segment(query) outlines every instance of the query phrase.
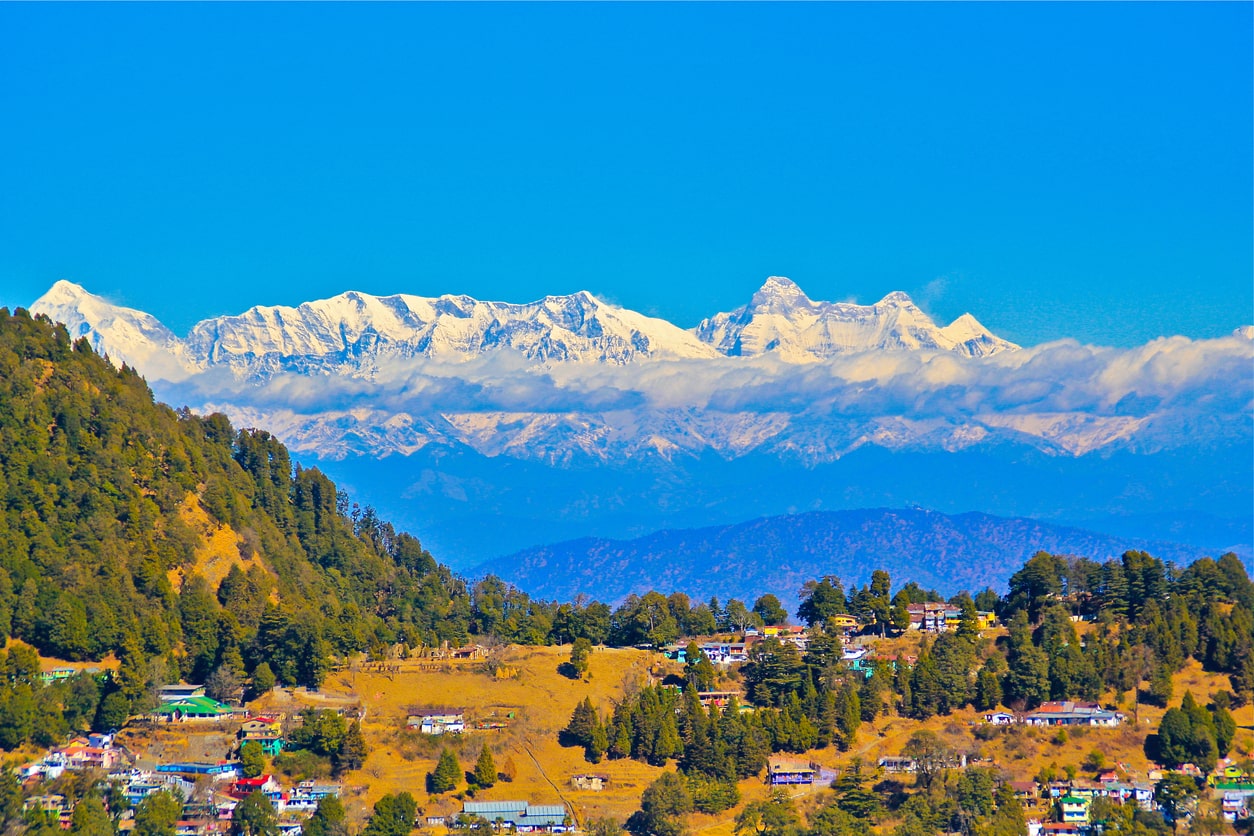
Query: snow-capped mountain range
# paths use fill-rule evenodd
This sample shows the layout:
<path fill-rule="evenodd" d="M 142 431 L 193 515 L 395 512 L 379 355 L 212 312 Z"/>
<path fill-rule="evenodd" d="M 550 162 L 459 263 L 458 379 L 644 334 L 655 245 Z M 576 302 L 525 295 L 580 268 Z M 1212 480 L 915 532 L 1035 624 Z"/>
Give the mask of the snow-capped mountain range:
<path fill-rule="evenodd" d="M 282 371 L 360 373 L 391 359 L 429 358 L 444 361 L 468 360 L 499 350 L 512 350 L 530 363 L 581 362 L 624 364 L 643 359 L 707 359 L 722 356 L 771 356 L 790 362 L 811 362 L 862 351 L 896 349 L 944 350 L 975 358 L 1019 347 L 988 332 L 969 313 L 941 328 L 903 293 L 894 292 L 872 306 L 812 301 L 789 279 L 771 276 L 745 307 L 712 316 L 691 330 L 600 301 L 587 291 L 520 304 L 481 301 L 454 294 L 431 298 L 403 294 L 381 297 L 355 292 L 293 306 L 256 306 L 238 315 L 213 317 L 196 324 L 185 338 L 180 339 L 149 314 L 111 304 L 69 281 L 58 281 L 30 310 L 64 323 L 75 337 L 86 336 L 97 351 L 138 367 L 152 379 L 179 380 L 213 367 L 228 367 L 242 377 L 264 378 Z"/>
<path fill-rule="evenodd" d="M 1218 422 L 1214 409 L 1197 412 L 1189 392 L 1222 380 L 1226 400 L 1248 405 L 1248 386 L 1231 387 L 1232 369 L 1252 356 L 1250 328 L 1221 341 L 1162 340 L 1125 352 L 1065 342 L 1023 349 L 990 333 L 970 313 L 940 327 L 904 293 L 894 292 L 873 305 L 812 301 L 789 279 L 770 276 L 744 307 L 709 317 L 690 330 L 604 302 L 585 292 L 522 304 L 480 301 L 466 296 L 374 296 L 356 292 L 294 306 L 255 306 L 241 314 L 205 319 L 181 339 L 149 314 L 112 304 L 69 281 L 58 281 L 30 309 L 65 324 L 73 338 L 86 337 L 97 351 L 138 368 L 163 397 L 198 408 L 223 410 L 238 423 L 271 428 L 298 450 L 332 458 L 413 453 L 432 445 L 557 464 L 642 457 L 767 455 L 812 463 L 836 460 L 863 446 L 951 451 L 1011 440 L 1056 455 L 1079 455 L 1111 447 L 1170 448 L 1183 441 L 1244 435 L 1247 422 Z"/>
<path fill-rule="evenodd" d="M 202 321 L 180 338 L 147 313 L 111 304 L 70 282 L 60 281 L 32 305 L 107 356 L 138 369 L 167 403 L 226 413 L 236 426 L 265 428 L 366 496 L 391 518 L 422 532 L 449 560 L 467 566 L 529 545 L 582 536 L 633 536 L 674 525 L 699 526 L 804 510 L 922 503 L 934 509 L 1081 520 L 1098 515 L 1205 513 L 1242 519 L 1254 502 L 1254 327 L 1215 340 L 1164 337 L 1130 349 L 1083 345 L 1071 339 L 1022 348 L 992 334 L 968 314 L 940 327 L 904 294 L 894 292 L 873 305 L 811 301 L 792 281 L 772 276 L 741 309 L 710 316 L 690 331 L 580 293 L 516 305 L 462 297 L 374 296 L 353 292 L 292 307 L 262 307 Z"/>

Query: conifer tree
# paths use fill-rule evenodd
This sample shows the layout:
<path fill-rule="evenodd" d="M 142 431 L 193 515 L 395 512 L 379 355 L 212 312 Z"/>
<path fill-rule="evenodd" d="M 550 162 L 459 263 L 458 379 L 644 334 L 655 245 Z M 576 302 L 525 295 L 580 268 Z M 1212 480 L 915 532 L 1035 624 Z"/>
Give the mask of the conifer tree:
<path fill-rule="evenodd" d="M 590 696 L 586 698 L 577 704 L 567 725 L 562 733 L 564 745 L 578 745 L 586 747 L 591 744 L 594 729 L 598 722 L 597 712 L 591 701 Z"/>
<path fill-rule="evenodd" d="M 337 750 L 333 756 L 334 764 L 337 773 L 360 769 L 368 754 L 368 748 L 361 730 L 360 721 L 354 720 L 349 726 Z"/>
<path fill-rule="evenodd" d="M 473 775 L 476 785 L 485 788 L 491 787 L 497 782 L 497 770 L 489 746 L 484 743 L 475 766 Z"/>
<path fill-rule="evenodd" d="M 427 783 L 428 793 L 437 794 L 452 791 L 462 782 L 462 770 L 456 757 L 450 749 L 444 747 L 434 771 L 427 774 Z"/>

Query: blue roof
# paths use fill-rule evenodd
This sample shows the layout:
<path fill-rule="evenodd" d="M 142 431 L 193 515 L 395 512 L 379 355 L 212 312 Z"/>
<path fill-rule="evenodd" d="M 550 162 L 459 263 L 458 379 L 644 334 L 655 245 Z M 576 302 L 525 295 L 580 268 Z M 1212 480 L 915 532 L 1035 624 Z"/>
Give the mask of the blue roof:
<path fill-rule="evenodd" d="M 527 805 L 527 816 L 566 816 L 566 810 L 563 805 Z"/>
<path fill-rule="evenodd" d="M 561 824 L 566 820 L 567 809 L 562 805 L 532 805 L 524 801 L 489 801 L 487 802 L 463 802 L 463 813 L 478 816 L 492 821 L 499 820 L 516 825 L 547 826 Z"/>
<path fill-rule="evenodd" d="M 479 815 L 497 812 L 523 812 L 529 806 L 527 801 L 488 801 L 484 802 L 463 802 L 463 812 Z"/>

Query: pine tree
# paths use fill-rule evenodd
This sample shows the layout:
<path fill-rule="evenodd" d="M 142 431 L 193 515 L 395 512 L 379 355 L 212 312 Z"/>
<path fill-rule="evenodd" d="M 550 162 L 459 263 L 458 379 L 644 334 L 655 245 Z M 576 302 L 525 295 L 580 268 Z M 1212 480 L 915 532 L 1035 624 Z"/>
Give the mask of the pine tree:
<path fill-rule="evenodd" d="M 586 747 L 591 743 L 593 731 L 598 722 L 597 713 L 588 696 L 576 706 L 568 724 L 562 733 L 564 745 L 578 745 Z"/>
<path fill-rule="evenodd" d="M 865 786 L 865 778 L 862 772 L 862 758 L 854 758 L 850 764 L 832 784 L 838 808 L 858 819 L 871 819 L 879 809 L 879 800 L 877 795 Z"/>
<path fill-rule="evenodd" d="M 592 647 L 590 641 L 586 638 L 581 637 L 575 639 L 572 648 L 570 659 L 570 664 L 577 676 L 581 677 L 587 674 L 589 667 L 589 661 Z"/>
<path fill-rule="evenodd" d="M 507 756 L 500 773 L 503 780 L 507 782 L 513 782 L 517 776 L 517 767 L 512 756 Z"/>
<path fill-rule="evenodd" d="M 474 780 L 479 787 L 486 788 L 492 787 L 496 783 L 497 777 L 497 771 L 489 746 L 485 743 L 482 748 L 475 766 L 473 774 Z"/>
<path fill-rule="evenodd" d="M 428 792 L 434 794 L 448 792 L 457 788 L 462 781 L 462 770 L 456 757 L 452 751 L 446 748 L 442 750 L 437 766 L 433 771 L 427 775 L 427 784 Z"/>
<path fill-rule="evenodd" d="M 598 716 L 595 722 L 589 742 L 585 748 L 585 758 L 592 763 L 599 763 L 609 747 L 608 733 L 604 724 Z"/>
<path fill-rule="evenodd" d="M 349 726 L 336 752 L 333 756 L 334 764 L 337 773 L 360 769 L 369 752 L 362 733 L 359 721 L 354 720 Z"/>

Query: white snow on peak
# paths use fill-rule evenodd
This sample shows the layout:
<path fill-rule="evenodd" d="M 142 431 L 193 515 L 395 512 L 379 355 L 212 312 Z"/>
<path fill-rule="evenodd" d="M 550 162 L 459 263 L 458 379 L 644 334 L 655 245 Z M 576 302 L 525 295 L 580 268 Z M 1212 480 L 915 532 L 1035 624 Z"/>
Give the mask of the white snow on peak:
<path fill-rule="evenodd" d="M 74 337 L 86 336 L 98 352 L 135 366 L 151 378 L 178 381 L 213 367 L 224 367 L 240 378 L 262 380 L 280 372 L 372 375 L 382 362 L 416 362 L 423 357 L 458 363 L 507 348 L 533 364 L 571 362 L 623 365 L 645 359 L 709 359 L 725 356 L 770 355 L 791 362 L 810 362 L 846 353 L 887 349 L 949 350 L 966 356 L 982 356 L 1017 347 L 992 335 L 968 314 L 941 329 L 903 293 L 891 293 L 874 305 L 813 301 L 788 277 L 769 277 L 743 308 L 709 318 L 692 331 L 603 301 L 586 291 L 545 297 L 526 303 L 480 301 L 466 295 L 418 296 L 406 294 L 380 296 L 354 291 L 293 306 L 255 306 L 239 314 L 203 319 L 181 340 L 149 314 L 111 303 L 68 281 L 58 281 L 31 308 L 65 323 Z"/>
<path fill-rule="evenodd" d="M 197 324 L 186 341 L 192 353 L 216 364 L 251 365 L 261 361 L 289 364 L 291 358 L 334 358 L 341 361 L 386 356 L 468 359 L 501 348 L 513 349 L 532 361 L 588 361 L 620 364 L 644 357 L 696 358 L 714 356 L 710 349 L 673 324 L 604 303 L 585 291 L 566 296 L 551 296 L 526 304 L 479 301 L 461 294 L 429 298 L 403 294 L 379 297 L 354 291 L 297 306 L 257 306 L 237 316 L 218 317 Z"/>
<path fill-rule="evenodd" d="M 182 341 L 149 314 L 112 304 L 68 281 L 58 281 L 31 309 L 65 323 L 74 337 L 87 336 L 97 352 L 136 366 L 149 376 L 176 381 L 213 366 L 225 366 L 244 377 L 266 377 L 278 371 L 323 372 L 368 370 L 382 358 L 437 358 L 451 361 L 466 360 L 500 349 L 510 349 L 537 363 L 574 361 L 622 364 L 645 358 L 693 359 L 718 357 L 716 352 L 686 331 L 666 321 L 605 303 L 586 291 L 521 304 L 480 301 L 461 294 L 431 298 L 402 294 L 381 297 L 355 291 L 294 306 L 255 306 L 237 315 L 215 317 L 198 322 Z"/>
<path fill-rule="evenodd" d="M 65 325 L 72 339 L 86 337 L 96 352 L 109 357 L 116 364 L 128 364 L 146 376 L 170 380 L 180 380 L 188 376 L 189 371 L 182 357 L 182 347 L 178 338 L 153 316 L 138 310 L 116 305 L 88 292 L 81 286 L 66 280 L 57 280 L 46 293 L 30 306 L 31 314 L 44 315 Z"/>
<path fill-rule="evenodd" d="M 763 312 L 784 313 L 794 310 L 812 307 L 813 303 L 795 282 L 785 277 L 771 276 L 751 298 L 750 307 Z"/>
<path fill-rule="evenodd" d="M 748 304 L 729 313 L 720 313 L 703 321 L 692 331 L 697 337 L 728 356 L 754 356 L 769 354 L 793 362 L 808 362 L 859 351 L 897 349 L 926 349 L 952 351 L 965 356 L 983 356 L 1019 347 L 993 335 L 968 313 L 941 329 L 903 291 L 891 292 L 875 305 L 813 301 L 790 279 L 771 276 Z"/>

